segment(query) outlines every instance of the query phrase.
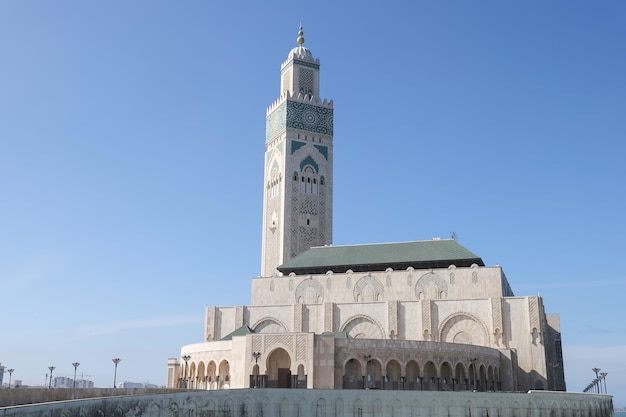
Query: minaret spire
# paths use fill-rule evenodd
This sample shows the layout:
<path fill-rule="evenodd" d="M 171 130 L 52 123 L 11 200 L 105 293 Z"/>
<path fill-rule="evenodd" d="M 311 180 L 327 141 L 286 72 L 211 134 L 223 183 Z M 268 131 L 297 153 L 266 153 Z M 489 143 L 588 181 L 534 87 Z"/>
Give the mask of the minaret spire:
<path fill-rule="evenodd" d="M 303 36 L 303 29 L 301 21 L 300 23 L 298 35 L 297 42 L 300 46 L 303 45 L 303 44 L 305 40 Z"/>
<path fill-rule="evenodd" d="M 281 96 L 267 109 L 266 120 L 263 224 L 262 276 L 269 277 L 280 273 L 276 268 L 312 247 L 332 244 L 333 139 L 333 102 L 320 98 L 320 63 L 304 45 L 304 31 L 300 21 L 296 46 L 289 53 L 281 68 Z"/>

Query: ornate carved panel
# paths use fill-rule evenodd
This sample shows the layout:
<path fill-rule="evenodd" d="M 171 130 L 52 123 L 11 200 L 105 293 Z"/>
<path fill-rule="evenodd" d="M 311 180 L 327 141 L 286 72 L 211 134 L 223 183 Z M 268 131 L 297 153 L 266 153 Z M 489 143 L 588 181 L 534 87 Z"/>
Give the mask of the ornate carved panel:
<path fill-rule="evenodd" d="M 397 338 L 398 332 L 398 301 L 388 301 L 388 326 L 389 336 L 393 335 Z"/>
<path fill-rule="evenodd" d="M 334 330 L 334 303 L 325 303 L 324 308 L 324 331 L 329 332 L 335 331 Z"/>

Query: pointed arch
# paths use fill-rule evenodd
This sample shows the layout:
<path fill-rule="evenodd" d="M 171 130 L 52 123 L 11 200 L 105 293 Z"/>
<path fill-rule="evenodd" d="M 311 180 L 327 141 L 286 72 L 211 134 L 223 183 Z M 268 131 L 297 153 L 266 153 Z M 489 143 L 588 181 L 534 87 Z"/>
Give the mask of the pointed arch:
<path fill-rule="evenodd" d="M 442 342 L 468 344 L 482 346 L 490 346 L 490 340 L 486 325 L 478 317 L 466 312 L 457 312 L 444 319 L 439 330 L 439 340 Z"/>
<path fill-rule="evenodd" d="M 382 325 L 371 317 L 364 315 L 355 315 L 346 320 L 346 322 L 340 327 L 340 331 L 348 333 L 353 338 L 376 339 L 385 339 L 385 333 Z"/>
<path fill-rule="evenodd" d="M 427 299 L 446 299 L 448 292 L 448 284 L 443 278 L 432 272 L 423 275 L 417 279 L 415 286 L 415 292 L 416 298 L 420 300 Z"/>
<path fill-rule="evenodd" d="M 353 298 L 355 302 L 364 301 L 376 301 L 384 299 L 384 287 L 382 283 L 376 278 L 368 274 L 358 280 L 355 284 L 353 288 Z"/>
<path fill-rule="evenodd" d="M 296 288 L 295 293 L 295 302 L 298 304 L 310 304 L 317 303 L 324 299 L 324 289 L 322 285 L 317 280 L 311 279 L 305 279 L 304 281 L 300 282 Z"/>
<path fill-rule="evenodd" d="M 273 317 L 266 316 L 258 320 L 252 327 L 255 333 L 280 333 L 289 332 L 287 326 L 279 320 Z"/>

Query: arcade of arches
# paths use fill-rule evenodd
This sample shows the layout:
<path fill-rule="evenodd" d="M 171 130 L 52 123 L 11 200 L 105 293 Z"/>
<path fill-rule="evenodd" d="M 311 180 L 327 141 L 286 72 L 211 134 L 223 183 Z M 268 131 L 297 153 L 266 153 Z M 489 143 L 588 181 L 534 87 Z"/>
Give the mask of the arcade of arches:
<path fill-rule="evenodd" d="M 342 389 L 416 390 L 427 391 L 461 391 L 465 390 L 486 391 L 501 391 L 499 367 L 479 363 L 477 359 L 470 359 L 468 364 L 461 361 L 456 362 L 445 360 L 440 363 L 430 360 L 420 363 L 414 359 L 403 362 L 398 359 L 380 360 L 367 354 L 360 357 L 351 357 L 342 364 Z M 292 359 L 285 349 L 277 348 L 268 355 L 263 370 L 257 360 L 253 366 L 249 381 L 249 388 L 306 388 L 308 383 L 304 364 L 298 364 L 292 374 Z M 192 361 L 182 368 L 179 386 L 184 388 L 213 390 L 230 388 L 230 366 L 228 360 L 219 361 L 219 368 L 213 359 L 206 364 L 202 360 L 198 363 Z"/>
<path fill-rule="evenodd" d="M 499 391 L 501 387 L 498 368 L 479 364 L 474 359 L 468 366 L 460 362 L 455 364 L 445 361 L 439 365 L 430 360 L 421 365 L 415 360 L 410 360 L 402 365 L 399 360 L 393 359 L 383 363 L 367 354 L 362 358 L 350 358 L 343 367 L 343 389 L 417 390 L 432 391 L 457 391 L 466 390 L 489 391 Z"/>

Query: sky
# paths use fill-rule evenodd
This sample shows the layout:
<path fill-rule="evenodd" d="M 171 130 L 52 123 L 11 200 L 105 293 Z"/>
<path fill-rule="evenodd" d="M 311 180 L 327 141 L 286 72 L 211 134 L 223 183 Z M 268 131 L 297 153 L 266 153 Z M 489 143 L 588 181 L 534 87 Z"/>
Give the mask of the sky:
<path fill-rule="evenodd" d="M 570 0 L 526 1 L 286 2 L 229 2 L 149 0 L 93 2 L 78 0 L 0 0 L 0 363 L 15 370 L 11 378 L 28 385 L 45 385 L 49 366 L 56 366 L 53 376 L 73 376 L 72 362 L 80 362 L 77 374 L 103 388 L 114 384 L 113 358 L 120 358 L 116 380 L 165 384 L 168 358 L 180 357 L 180 346 L 202 341 L 204 307 L 250 304 L 250 279 L 260 274 L 265 110 L 280 94 L 280 66 L 296 43 L 298 27 L 302 21 L 306 45 L 321 62 L 321 96 L 334 100 L 334 245 L 431 239 L 451 235 L 490 265 L 501 264 L 516 295 L 543 295 L 546 312 L 560 314 L 567 389 L 580 392 L 593 380 L 595 366 L 607 372 L 606 385 L 616 407 L 626 406 L 626 326 L 623 316 L 626 273 L 621 263 L 626 253 L 626 163 L 626 3 L 622 0 L 595 2 Z"/>

